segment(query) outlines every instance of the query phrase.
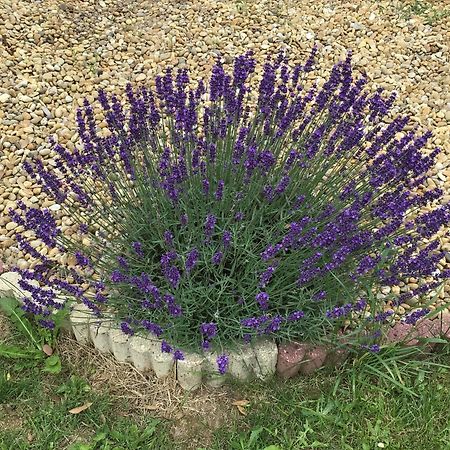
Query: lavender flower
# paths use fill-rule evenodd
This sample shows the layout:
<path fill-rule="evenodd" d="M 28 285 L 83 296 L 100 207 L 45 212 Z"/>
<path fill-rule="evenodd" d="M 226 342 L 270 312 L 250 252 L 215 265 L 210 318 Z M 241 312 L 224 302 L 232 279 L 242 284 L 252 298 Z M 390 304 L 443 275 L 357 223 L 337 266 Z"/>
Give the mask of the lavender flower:
<path fill-rule="evenodd" d="M 290 314 L 289 315 L 287 319 L 289 321 L 296 321 L 302 319 L 305 315 L 306 314 L 302 311 L 295 311 Z"/>
<path fill-rule="evenodd" d="M 211 339 L 216 336 L 217 332 L 217 325 L 214 323 L 202 323 L 200 327 L 200 332 L 204 335 L 206 339 Z"/>
<path fill-rule="evenodd" d="M 367 79 L 352 72 L 351 53 L 331 68 L 330 76 L 321 85 L 302 79 L 315 67 L 316 46 L 305 63 L 292 69 L 284 52 L 266 59 L 256 97 L 256 108 L 247 100 L 254 97 L 248 80 L 257 63 L 250 52 L 236 58 L 230 74 L 218 60 L 208 85 L 202 82 L 192 89 L 187 69 L 169 70 L 155 79 L 155 88 L 125 86 L 127 107 L 115 96 L 99 90 L 98 99 L 109 129 L 108 136 L 100 136 L 94 107 L 86 100 L 75 114 L 80 142 L 69 149 L 51 140 L 55 156 L 52 166 L 37 159 L 23 164 L 26 174 L 69 213 L 75 233 L 62 233 L 61 224 L 48 208 L 27 207 L 22 200 L 8 212 L 16 225 L 16 241 L 32 268 L 18 269 L 25 311 L 36 315 L 42 326 L 50 326 L 50 315 L 64 306 L 59 299 L 69 297 L 83 303 L 100 317 L 105 303 L 115 312 L 121 329 L 130 335 L 139 327 L 157 336 L 177 336 L 173 349 L 165 340 L 161 346 L 179 360 L 184 356 L 180 348 L 189 348 L 195 343 L 207 350 L 221 329 L 221 345 L 238 338 L 248 342 L 255 336 L 274 334 L 277 339 L 289 339 L 309 327 L 312 335 L 335 333 L 338 319 L 351 318 L 369 329 L 368 338 L 373 339 L 393 313 L 384 310 L 386 300 L 374 298 L 366 320 L 367 299 L 354 297 L 354 293 L 381 285 L 393 286 L 408 278 L 415 278 L 419 287 L 390 299 L 394 305 L 426 294 L 450 278 L 437 235 L 450 224 L 450 204 L 438 205 L 445 193 L 439 188 L 428 188 L 427 178 L 440 150 L 424 151 L 431 139 L 431 132 L 419 134 L 405 115 L 387 119 L 396 96 L 382 91 L 367 93 Z M 425 308 L 404 316 L 403 322 L 413 325 L 428 313 Z M 76 267 L 64 267 L 65 257 L 75 255 Z M 219 355 L 219 371 L 226 371 L 227 355 Z M 374 339 L 362 348 L 378 352 Z M 268 285 L 278 292 L 269 298 Z"/>
<path fill-rule="evenodd" d="M 326 291 L 319 291 L 318 293 L 314 294 L 313 299 L 315 301 L 320 301 L 325 299 L 327 294 Z"/>
<path fill-rule="evenodd" d="M 111 274 L 110 278 L 113 283 L 118 283 L 125 282 L 127 279 L 125 275 L 120 272 L 120 270 L 114 270 Z"/>
<path fill-rule="evenodd" d="M 82 234 L 87 234 L 88 232 L 88 225 L 84 223 L 80 223 L 82 224 L 79 224 L 79 233 Z"/>
<path fill-rule="evenodd" d="M 54 330 L 56 325 L 54 321 L 50 319 L 39 319 L 39 325 L 43 327 L 44 328 L 51 330 Z"/>
<path fill-rule="evenodd" d="M 225 230 L 223 234 L 222 241 L 224 248 L 226 249 L 230 246 L 232 239 L 232 235 L 231 231 L 227 230 Z"/>
<path fill-rule="evenodd" d="M 194 248 L 188 254 L 186 259 L 185 266 L 186 272 L 191 272 L 198 262 L 199 254 L 198 250 Z"/>
<path fill-rule="evenodd" d="M 259 286 L 263 288 L 269 283 L 275 271 L 275 267 L 274 266 L 270 266 L 261 274 L 260 279 L 260 281 Z"/>
<path fill-rule="evenodd" d="M 216 192 L 215 193 L 215 198 L 218 202 L 219 201 L 222 199 L 223 194 L 224 182 L 223 180 L 219 180 Z"/>
<path fill-rule="evenodd" d="M 202 187 L 204 195 L 208 195 L 210 187 L 210 184 L 208 180 L 207 179 L 203 179 L 202 182 Z"/>
<path fill-rule="evenodd" d="M 172 348 L 164 339 L 161 344 L 161 351 L 164 353 L 170 353 L 172 352 Z"/>
<path fill-rule="evenodd" d="M 418 309 L 409 314 L 405 316 L 402 320 L 405 324 L 415 325 L 418 320 L 427 315 L 430 311 L 430 309 L 426 308 L 422 308 L 424 309 Z"/>
<path fill-rule="evenodd" d="M 163 333 L 163 329 L 158 325 L 148 320 L 143 320 L 142 322 L 142 326 L 150 332 L 157 336 L 158 337 Z"/>
<path fill-rule="evenodd" d="M 167 229 L 164 233 L 164 240 L 167 246 L 169 247 L 173 247 L 173 239 L 174 237 L 172 233 L 168 230 Z"/>
<path fill-rule="evenodd" d="M 215 265 L 219 265 L 222 260 L 223 256 L 223 253 L 221 251 L 217 251 L 212 257 L 211 262 Z"/>
<path fill-rule="evenodd" d="M 174 351 L 174 359 L 177 360 L 184 360 L 185 358 L 183 352 L 180 350 L 178 349 Z"/>
<path fill-rule="evenodd" d="M 262 310 L 267 310 L 269 307 L 268 301 L 269 299 L 269 295 L 265 292 L 261 292 L 257 294 L 255 298 L 259 306 Z"/>
<path fill-rule="evenodd" d="M 227 371 L 229 362 L 228 357 L 226 354 L 222 354 L 218 356 L 216 360 L 218 371 L 221 375 L 224 375 L 226 372 Z"/>
<path fill-rule="evenodd" d="M 188 215 L 186 214 L 182 214 L 180 217 L 180 222 L 182 226 L 186 226 L 188 223 Z"/>
<path fill-rule="evenodd" d="M 130 327 L 129 323 L 124 321 L 125 322 L 121 322 L 120 326 L 123 333 L 128 335 L 131 336 L 134 334 L 134 330 Z"/>
<path fill-rule="evenodd" d="M 144 257 L 144 253 L 142 248 L 142 244 L 139 242 L 132 242 L 132 247 L 135 252 L 138 256 L 142 258 Z"/>
<path fill-rule="evenodd" d="M 122 256 L 118 256 L 117 259 L 117 261 L 120 267 L 125 270 L 128 270 L 129 267 L 128 262 L 126 258 Z"/>
<path fill-rule="evenodd" d="M 278 315 L 277 315 L 270 321 L 269 325 L 265 328 L 264 333 L 267 334 L 275 333 L 280 330 L 281 326 L 285 319 Z"/>
<path fill-rule="evenodd" d="M 213 233 L 214 229 L 216 225 L 217 219 L 213 214 L 209 214 L 206 219 L 204 230 L 205 230 L 205 235 L 208 241 L 210 239 Z"/>

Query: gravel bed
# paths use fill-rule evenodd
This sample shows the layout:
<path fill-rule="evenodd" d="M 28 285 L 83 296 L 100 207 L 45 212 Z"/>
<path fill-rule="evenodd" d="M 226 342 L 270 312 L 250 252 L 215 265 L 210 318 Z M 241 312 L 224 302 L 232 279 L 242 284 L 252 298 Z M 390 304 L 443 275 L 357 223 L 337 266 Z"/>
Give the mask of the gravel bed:
<path fill-rule="evenodd" d="M 93 0 L 35 1 L 1 0 L 0 9 L 0 258 L 5 270 L 15 265 L 25 269 L 32 262 L 16 248 L 12 235 L 20 229 L 5 213 L 20 198 L 27 204 L 41 204 L 55 210 L 65 233 L 71 233 L 71 222 L 20 169 L 20 164 L 32 156 L 40 154 L 48 165 L 55 164 L 47 139 L 50 134 L 70 149 L 77 144 L 74 113 L 85 97 L 93 102 L 98 87 L 121 94 L 127 81 L 153 85 L 153 77 L 167 66 L 189 67 L 194 80 L 208 77 L 215 58 L 220 54 L 228 64 L 237 55 L 251 48 L 260 61 L 282 48 L 286 49 L 294 63 L 304 61 L 315 41 L 320 46 L 319 60 L 323 69 L 312 73 L 313 77 L 323 77 L 335 61 L 344 57 L 347 49 L 353 49 L 355 69 L 366 74 L 371 88 L 381 87 L 399 92 L 397 112 L 409 113 L 417 124 L 435 132 L 429 150 L 438 145 L 444 150 L 427 182 L 430 187 L 439 186 L 445 190 L 444 201 L 450 201 L 450 1 L 429 2 L 427 12 L 420 15 L 405 1 L 387 1 L 363 0 L 356 2 L 321 0 L 274 1 L 266 0 L 202 1 Z M 450 268 L 450 239 L 448 230 L 442 230 L 440 237 L 442 249 L 449 252 L 440 268 Z M 435 306 L 450 300 L 450 284 L 436 295 Z M 414 287 L 418 280 L 410 279 L 396 289 L 404 291 Z M 42 243 L 37 240 L 31 243 L 40 250 Z M 414 307 L 413 303 L 401 305 L 405 310 Z M 384 287 L 378 295 L 388 295 L 388 289 Z"/>

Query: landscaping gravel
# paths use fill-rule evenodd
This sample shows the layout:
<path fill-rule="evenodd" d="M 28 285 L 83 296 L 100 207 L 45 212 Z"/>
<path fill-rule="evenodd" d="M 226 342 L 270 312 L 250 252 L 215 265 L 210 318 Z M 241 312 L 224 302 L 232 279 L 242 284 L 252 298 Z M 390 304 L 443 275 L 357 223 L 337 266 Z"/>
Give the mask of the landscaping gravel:
<path fill-rule="evenodd" d="M 26 1 L 2 0 L 0 7 L 0 248 L 0 258 L 6 270 L 17 264 L 22 269 L 30 266 L 29 256 L 21 254 L 12 237 L 21 228 L 9 219 L 7 212 L 19 198 L 26 204 L 40 204 L 50 208 L 56 213 L 65 233 L 72 233 L 70 220 L 20 168 L 21 163 L 32 156 L 40 155 L 46 164 L 54 165 L 54 155 L 47 140 L 50 134 L 70 149 L 77 144 L 75 113 L 85 97 L 93 102 L 98 88 L 122 94 L 126 82 L 153 84 L 153 77 L 168 66 L 189 67 L 193 79 L 207 78 L 218 54 L 228 63 L 236 56 L 252 48 L 259 61 L 283 48 L 287 50 L 293 63 L 304 61 L 314 43 L 319 45 L 319 59 L 322 69 L 311 75 L 323 77 L 335 61 L 344 57 L 348 49 L 353 50 L 355 69 L 366 74 L 371 88 L 381 87 L 398 92 L 397 112 L 409 113 L 417 124 L 435 132 L 429 150 L 438 145 L 443 149 L 435 169 L 426 182 L 429 187 L 439 186 L 445 190 L 444 202 L 450 199 L 450 1 L 423 3 L 427 7 L 419 11 L 404 1 L 364 1 L 350 2 L 322 0 L 282 1 L 258 0 L 210 1 L 82 0 L 61 1 L 47 0 Z M 441 268 L 450 268 L 450 238 L 447 229 L 440 233 L 441 247 L 449 253 Z M 450 284 L 435 296 L 434 307 L 450 297 Z M 417 280 L 409 278 L 404 286 L 394 287 L 394 292 L 416 287 Z M 33 240 L 32 245 L 44 252 L 41 241 Z M 383 288 L 378 296 L 389 295 L 390 288 Z M 405 310 L 416 306 L 412 302 L 399 307 Z M 94 111 L 100 120 L 100 108 Z"/>

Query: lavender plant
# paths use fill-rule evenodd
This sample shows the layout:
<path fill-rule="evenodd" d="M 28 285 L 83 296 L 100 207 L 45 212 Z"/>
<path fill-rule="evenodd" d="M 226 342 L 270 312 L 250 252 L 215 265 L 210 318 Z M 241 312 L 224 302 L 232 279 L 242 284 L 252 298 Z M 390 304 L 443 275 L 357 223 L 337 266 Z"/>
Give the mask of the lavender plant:
<path fill-rule="evenodd" d="M 423 184 L 439 150 L 427 154 L 424 148 L 432 134 L 406 130 L 409 117 L 389 115 L 396 95 L 385 95 L 381 89 L 368 94 L 364 77 L 353 74 L 350 55 L 333 67 L 326 83 L 306 88 L 305 80 L 315 65 L 316 47 L 304 65 L 290 67 L 285 54 L 266 60 L 256 96 L 249 86 L 256 64 L 251 52 L 235 59 L 232 75 L 217 60 L 207 87 L 202 81 L 193 87 L 186 70 L 180 70 L 174 75 L 170 69 L 155 79 L 156 89 L 126 87 L 128 109 L 114 96 L 100 90 L 98 96 L 110 133 L 106 138 L 99 135 L 92 105 L 87 102 L 77 112 L 78 133 L 83 147 L 70 151 L 54 141 L 55 167 L 45 165 L 39 160 L 24 163 L 25 171 L 55 199 L 78 227 L 77 234 L 63 235 L 49 209 L 28 208 L 21 202 L 9 213 L 14 221 L 31 231 L 50 248 L 71 256 L 75 263 L 64 267 L 33 248 L 21 233 L 16 236 L 20 247 L 37 261 L 32 269 L 20 270 L 22 288 L 31 293 L 23 299 L 24 309 L 38 316 L 43 327 L 53 327 L 51 311 L 63 307 L 58 295 L 84 303 L 100 318 L 108 307 L 125 334 L 145 333 L 161 337 L 163 350 L 182 360 L 184 350 L 211 349 L 221 353 L 230 345 L 267 334 L 282 339 L 317 340 L 337 333 L 344 319 L 367 328 L 381 326 L 403 301 L 437 287 L 450 273 L 436 268 L 443 255 L 438 249 L 437 231 L 450 221 L 450 206 L 438 204 L 443 192 L 439 189 L 426 190 Z M 419 288 L 384 301 L 372 296 L 376 285 L 395 285 L 408 276 L 422 280 Z M 227 370 L 226 354 L 218 356 L 219 371 Z M 404 320 L 415 321 L 429 311 L 419 310 Z M 364 348 L 379 349 L 375 341 L 367 341 Z M 29 281 L 38 280 L 40 288 Z"/>

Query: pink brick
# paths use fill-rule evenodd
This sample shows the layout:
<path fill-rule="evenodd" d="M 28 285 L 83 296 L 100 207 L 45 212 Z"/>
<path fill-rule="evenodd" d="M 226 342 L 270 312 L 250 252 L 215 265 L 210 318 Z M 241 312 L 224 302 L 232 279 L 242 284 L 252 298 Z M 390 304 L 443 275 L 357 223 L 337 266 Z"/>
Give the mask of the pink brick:
<path fill-rule="evenodd" d="M 407 324 L 402 322 L 396 322 L 389 330 L 386 336 L 386 340 L 388 344 L 403 343 L 407 345 L 414 345 L 418 343 L 417 339 L 412 339 L 413 333 L 413 327 L 411 324 Z"/>
<path fill-rule="evenodd" d="M 438 336 L 444 337 L 445 338 L 450 339 L 450 314 L 448 313 L 441 313 L 432 321 L 436 323 L 435 324 L 436 329 L 438 332 Z"/>
<path fill-rule="evenodd" d="M 293 343 L 281 344 L 278 350 L 277 370 L 277 374 L 282 378 L 286 379 L 291 378 L 297 375 L 299 371 L 300 365 L 306 355 L 307 351 L 309 348 L 309 344 L 303 343 L 299 343 L 291 342 Z"/>
<path fill-rule="evenodd" d="M 308 351 L 304 360 L 300 363 L 299 373 L 303 375 L 309 375 L 313 373 L 317 370 L 324 365 L 327 355 L 327 350 L 325 346 L 311 346 Z"/>

